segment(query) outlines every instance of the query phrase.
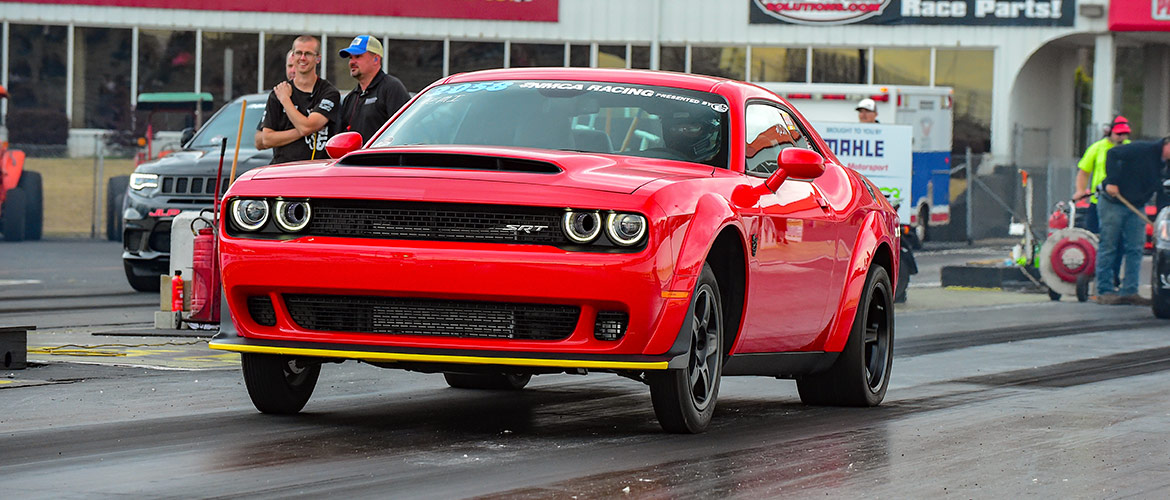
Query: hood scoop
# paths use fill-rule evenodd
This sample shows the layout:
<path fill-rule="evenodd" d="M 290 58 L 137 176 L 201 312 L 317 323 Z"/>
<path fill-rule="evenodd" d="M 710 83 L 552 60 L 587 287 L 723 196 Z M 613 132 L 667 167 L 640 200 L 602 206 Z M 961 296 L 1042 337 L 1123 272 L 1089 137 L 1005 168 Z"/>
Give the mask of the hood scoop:
<path fill-rule="evenodd" d="M 492 171 L 549 174 L 557 174 L 562 172 L 561 168 L 553 163 L 542 161 L 493 156 L 441 153 L 416 153 L 374 152 L 345 155 L 336 165 L 343 166 L 376 167 L 425 168 L 442 168 L 466 170 Z"/>

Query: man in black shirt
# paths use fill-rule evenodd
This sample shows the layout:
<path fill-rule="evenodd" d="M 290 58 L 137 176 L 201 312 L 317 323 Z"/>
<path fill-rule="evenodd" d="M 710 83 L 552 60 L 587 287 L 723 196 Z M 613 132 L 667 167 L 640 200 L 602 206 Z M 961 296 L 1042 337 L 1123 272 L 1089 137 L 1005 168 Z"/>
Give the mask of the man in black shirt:
<path fill-rule="evenodd" d="M 1159 141 L 1137 141 L 1114 147 L 1107 152 L 1105 166 L 1104 193 L 1099 195 L 1098 206 L 1100 225 L 1100 240 L 1096 263 L 1097 301 L 1102 304 L 1122 304 L 1149 305 L 1150 300 L 1137 295 L 1145 232 L 1145 222 L 1120 200 L 1119 196 L 1140 208 L 1159 190 L 1166 163 L 1170 158 L 1170 136 Z M 1120 290 L 1113 289 L 1115 259 L 1123 259 L 1123 269 Z M 1165 204 L 1165 199 L 1159 195 L 1158 202 L 1159 208 Z"/>
<path fill-rule="evenodd" d="M 293 42 L 296 74 L 291 82 L 283 81 L 275 86 L 267 101 L 261 136 L 256 142 L 275 149 L 272 164 L 327 157 L 324 146 L 331 134 L 336 132 L 339 122 L 339 92 L 331 83 L 317 76 L 317 65 L 320 61 L 320 42 L 312 36 L 300 36 Z"/>
<path fill-rule="evenodd" d="M 398 78 L 386 74 L 381 70 L 384 53 L 382 45 L 376 38 L 369 35 L 362 35 L 353 39 L 350 46 L 339 51 L 340 57 L 349 59 L 350 74 L 358 81 L 358 86 L 345 97 L 342 107 L 340 132 L 355 131 L 360 133 L 364 141 L 369 140 L 380 127 L 409 100 L 409 94 L 403 84 Z"/>

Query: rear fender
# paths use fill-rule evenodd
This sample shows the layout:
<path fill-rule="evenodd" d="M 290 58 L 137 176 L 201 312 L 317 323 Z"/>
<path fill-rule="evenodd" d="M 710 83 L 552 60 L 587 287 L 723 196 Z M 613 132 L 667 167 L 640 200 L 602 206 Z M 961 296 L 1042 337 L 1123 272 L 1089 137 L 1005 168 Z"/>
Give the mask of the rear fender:
<path fill-rule="evenodd" d="M 838 300 L 838 309 L 835 315 L 835 319 L 829 330 L 829 335 L 825 342 L 823 350 L 829 352 L 839 352 L 843 350 L 850 333 L 868 273 L 879 251 L 891 252 L 893 248 L 897 248 L 897 243 L 892 240 L 891 223 L 884 222 L 881 211 L 873 211 L 866 216 L 853 246 L 854 252 L 845 274 L 846 283 Z M 891 277 L 897 276 L 897 256 L 891 254 L 886 257 L 890 264 L 889 273 Z"/>

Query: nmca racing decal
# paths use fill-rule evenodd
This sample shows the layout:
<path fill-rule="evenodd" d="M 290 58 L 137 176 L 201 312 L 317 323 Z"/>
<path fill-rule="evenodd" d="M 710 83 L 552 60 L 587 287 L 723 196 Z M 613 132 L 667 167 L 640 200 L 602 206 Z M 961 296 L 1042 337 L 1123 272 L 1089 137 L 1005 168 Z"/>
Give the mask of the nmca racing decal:
<path fill-rule="evenodd" d="M 764 12 L 771 16 L 784 21 L 801 24 L 840 24 L 857 22 L 881 14 L 892 0 L 753 0 L 756 5 Z"/>

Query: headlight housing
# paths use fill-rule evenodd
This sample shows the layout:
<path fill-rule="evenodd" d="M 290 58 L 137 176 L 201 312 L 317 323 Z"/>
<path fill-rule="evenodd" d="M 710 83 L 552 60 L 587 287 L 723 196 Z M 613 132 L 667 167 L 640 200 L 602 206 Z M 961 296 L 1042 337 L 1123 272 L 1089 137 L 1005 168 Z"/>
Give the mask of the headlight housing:
<path fill-rule="evenodd" d="M 601 218 L 599 213 L 595 211 L 579 211 L 569 209 L 563 217 L 563 230 L 566 236 L 572 241 L 579 244 L 586 244 L 595 240 L 601 232 Z"/>
<path fill-rule="evenodd" d="M 633 246 L 639 244 L 646 233 L 647 223 L 646 218 L 640 214 L 624 213 L 610 213 L 605 224 L 607 235 L 614 244 L 625 247 Z"/>
<path fill-rule="evenodd" d="M 237 199 L 232 201 L 231 212 L 232 220 L 236 227 L 245 231 L 257 231 L 265 225 L 268 219 L 269 213 L 268 203 L 264 200 L 256 199 Z"/>
<path fill-rule="evenodd" d="M 303 200 L 293 201 L 277 200 L 275 203 L 275 220 L 278 227 L 282 230 L 288 232 L 297 232 L 303 230 L 309 223 L 311 216 L 311 209 L 309 203 Z"/>
<path fill-rule="evenodd" d="M 149 188 L 154 188 L 158 187 L 158 181 L 159 177 L 157 174 L 145 173 L 132 173 L 129 178 L 129 184 L 130 188 L 137 191 Z"/>

